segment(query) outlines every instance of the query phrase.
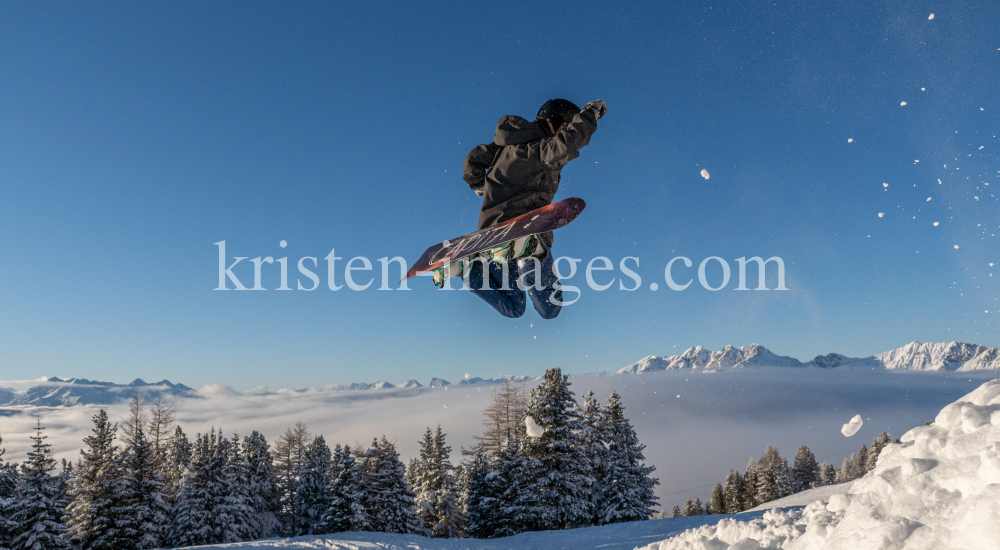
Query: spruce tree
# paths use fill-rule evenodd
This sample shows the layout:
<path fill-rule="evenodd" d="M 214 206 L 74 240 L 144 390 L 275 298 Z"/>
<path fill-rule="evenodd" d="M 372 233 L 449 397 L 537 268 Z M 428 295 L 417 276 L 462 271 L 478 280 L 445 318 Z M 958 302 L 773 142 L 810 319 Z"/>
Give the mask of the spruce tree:
<path fill-rule="evenodd" d="M 740 474 L 731 469 L 726 478 L 723 498 L 724 502 L 724 509 L 726 514 L 735 514 L 744 510 L 741 498 L 742 492 L 742 480 Z"/>
<path fill-rule="evenodd" d="M 342 447 L 338 444 L 335 448 L 333 455 L 333 468 L 331 472 L 330 505 L 322 519 L 325 532 L 332 533 L 348 531 L 360 531 L 365 529 L 365 511 L 359 501 L 360 483 L 360 474 L 349 446 Z"/>
<path fill-rule="evenodd" d="M 270 537 L 280 532 L 280 524 L 277 518 L 279 507 L 277 481 L 273 469 L 273 463 L 268 444 L 264 436 L 255 430 L 250 435 L 245 437 L 242 450 L 247 467 L 248 504 L 252 512 L 252 522 L 250 536 L 250 540 Z"/>
<path fill-rule="evenodd" d="M 251 503 L 249 481 L 249 467 L 240 444 L 239 436 L 235 433 L 231 439 L 225 440 L 220 429 L 217 454 L 222 462 L 222 476 L 221 483 L 223 494 L 222 505 L 213 511 L 213 515 L 218 518 L 218 528 L 221 533 L 220 539 L 225 543 L 240 542 L 251 540 L 256 529 L 255 515 Z"/>
<path fill-rule="evenodd" d="M 774 447 L 769 444 L 761 458 L 757 463 L 756 472 L 756 501 L 761 504 L 774 500 L 781 497 L 779 470 L 781 463 L 780 452 Z"/>
<path fill-rule="evenodd" d="M 500 512 L 499 505 L 499 498 L 502 493 L 502 488 L 491 482 L 490 477 L 493 471 L 486 453 L 495 452 L 482 447 L 478 447 L 464 469 L 466 481 L 464 485 L 464 500 L 466 520 L 466 535 L 472 538 L 491 538 L 497 527 L 497 518 Z"/>
<path fill-rule="evenodd" d="M 164 484 L 163 493 L 168 509 L 173 510 L 179 500 L 182 483 L 185 473 L 190 466 L 192 454 L 192 446 L 187 437 L 180 426 L 176 426 L 171 437 L 166 444 L 167 457 L 161 468 L 161 473 Z"/>
<path fill-rule="evenodd" d="M 117 426 L 110 423 L 106 412 L 102 409 L 93 418 L 94 425 L 93 433 L 83 439 L 86 449 L 81 449 L 81 457 L 73 477 L 68 484 L 67 493 L 70 500 L 66 510 L 67 538 L 76 546 L 84 550 L 114 550 L 127 547 L 128 543 L 122 535 L 120 521 L 125 505 L 125 497 L 121 481 L 122 475 L 118 458 L 118 449 L 114 443 Z"/>
<path fill-rule="evenodd" d="M 65 513 L 66 501 L 64 495 L 59 491 L 58 482 L 52 475 L 56 462 L 51 457 L 51 446 L 43 441 L 48 437 L 42 435 L 43 428 L 38 420 L 36 426 L 36 435 L 32 437 L 34 442 L 25 463 L 21 465 L 20 483 L 17 488 L 12 519 L 16 523 L 15 534 L 11 541 L 11 550 L 61 550 L 70 548 L 70 544 L 63 536 L 66 531 L 66 527 L 62 519 Z"/>
<path fill-rule="evenodd" d="M 683 516 L 694 516 L 702 514 L 700 499 L 695 500 L 687 499 L 683 511 Z"/>
<path fill-rule="evenodd" d="M 358 457 L 362 471 L 361 494 L 361 502 L 366 514 L 366 522 L 368 530 L 395 533 L 420 533 L 423 529 L 420 518 L 415 511 L 414 495 L 405 478 L 405 467 L 400 460 L 394 446 L 383 436 L 381 440 L 375 440 L 370 448 Z"/>
<path fill-rule="evenodd" d="M 679 505 L 675 505 L 672 510 L 671 515 L 670 517 L 675 518 L 681 517 L 683 514 L 681 509 Z"/>
<path fill-rule="evenodd" d="M 606 523 L 603 518 L 606 511 L 604 505 L 605 494 L 604 485 L 605 481 L 611 481 L 609 475 L 610 461 L 608 445 L 615 436 L 614 431 L 615 427 L 610 426 L 606 417 L 593 393 L 589 391 L 584 396 L 583 406 L 578 409 L 582 427 L 580 434 L 582 441 L 582 447 L 590 465 L 594 482 L 590 491 L 590 508 L 595 513 L 591 523 L 595 525 Z M 608 487 L 608 493 L 612 494 L 616 492 L 614 487 Z"/>
<path fill-rule="evenodd" d="M 302 535 L 323 534 L 327 532 L 322 522 L 322 517 L 327 516 L 332 503 L 332 481 L 328 473 L 333 467 L 331 452 L 322 435 L 319 435 L 306 447 L 303 466 L 299 473 L 298 497 L 301 503 L 297 534 Z"/>
<path fill-rule="evenodd" d="M 459 497 L 449 459 L 451 447 L 446 445 L 445 436 L 439 424 L 435 433 L 428 427 L 423 440 L 419 443 L 421 447 L 419 459 L 412 466 L 416 507 L 428 535 L 440 538 L 459 537 L 464 529 L 464 520 L 458 503 Z"/>
<path fill-rule="evenodd" d="M 598 525 L 621 522 L 650 519 L 658 500 L 653 491 L 659 480 L 650 476 L 656 467 L 644 465 L 644 448 L 624 412 L 624 407 L 617 392 L 612 392 L 607 405 L 601 410 L 598 422 L 600 439 L 595 446 L 601 448 L 591 453 L 598 458 L 590 463 L 596 464 L 599 475 L 599 493 L 596 503 Z"/>
<path fill-rule="evenodd" d="M 815 455 L 805 445 L 801 445 L 797 452 L 794 463 L 794 470 L 795 492 L 806 490 L 818 486 L 819 476 L 819 467 L 816 461 Z"/>
<path fill-rule="evenodd" d="M 707 514 L 722 514 L 726 513 L 725 499 L 722 484 L 717 484 L 713 490 L 708 506 Z"/>
<path fill-rule="evenodd" d="M 862 477 L 868 470 L 869 452 L 866 446 L 863 443 L 857 457 L 856 471 L 855 474 L 858 478 Z"/>
<path fill-rule="evenodd" d="M 214 430 L 209 434 L 197 434 L 193 445 L 189 464 L 184 470 L 184 475 L 181 481 L 176 504 L 172 511 L 170 545 L 178 547 L 211 544 L 217 541 L 212 531 L 210 515 L 218 498 L 216 493 L 220 488 L 214 484 L 209 470 L 215 453 L 216 439 Z"/>
<path fill-rule="evenodd" d="M 0 448 L 0 548 L 4 549 L 9 548 L 11 539 L 15 533 L 17 525 L 12 518 L 14 510 L 16 491 L 19 477 L 15 465 L 1 460 L 6 449 Z M 0 443 L 2 443 L 2 437 L 0 437 Z"/>
<path fill-rule="evenodd" d="M 831 485 L 837 483 L 837 468 L 831 464 L 827 463 L 823 463 L 820 467 L 820 481 L 821 485 Z"/>
<path fill-rule="evenodd" d="M 742 491 L 741 500 L 744 510 L 752 509 L 761 504 L 757 497 L 757 491 L 758 477 L 757 466 L 752 457 L 748 461 L 743 477 Z"/>
<path fill-rule="evenodd" d="M 563 529 L 590 525 L 594 516 L 590 493 L 594 484 L 593 472 L 581 434 L 583 425 L 576 408 L 576 402 L 569 388 L 568 376 L 562 375 L 558 367 L 546 371 L 543 381 L 531 391 L 531 398 L 526 412 L 544 432 L 538 437 L 530 437 L 527 444 L 528 456 L 541 464 L 539 476 L 529 480 L 528 490 L 539 494 L 541 507 L 539 517 L 541 529 Z"/>
<path fill-rule="evenodd" d="M 130 413 L 130 430 L 123 441 L 125 448 L 119 456 L 122 495 L 126 504 L 120 515 L 120 529 L 126 541 L 120 548 L 127 549 L 150 549 L 160 547 L 165 541 L 169 512 L 162 495 L 163 483 L 156 468 L 156 457 L 145 434 L 141 403 L 137 400 L 133 400 L 133 409 Z"/>

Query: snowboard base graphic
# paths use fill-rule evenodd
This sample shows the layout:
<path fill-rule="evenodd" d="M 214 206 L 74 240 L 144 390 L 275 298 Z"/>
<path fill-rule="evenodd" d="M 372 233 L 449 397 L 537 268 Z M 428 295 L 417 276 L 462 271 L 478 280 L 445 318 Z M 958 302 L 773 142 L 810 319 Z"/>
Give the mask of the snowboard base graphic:
<path fill-rule="evenodd" d="M 477 254 L 506 245 L 533 235 L 549 232 L 567 225 L 580 214 L 587 204 L 583 199 L 572 197 L 545 206 L 494 226 L 481 230 L 429 247 L 407 272 L 405 280 L 426 272 L 435 270 Z"/>

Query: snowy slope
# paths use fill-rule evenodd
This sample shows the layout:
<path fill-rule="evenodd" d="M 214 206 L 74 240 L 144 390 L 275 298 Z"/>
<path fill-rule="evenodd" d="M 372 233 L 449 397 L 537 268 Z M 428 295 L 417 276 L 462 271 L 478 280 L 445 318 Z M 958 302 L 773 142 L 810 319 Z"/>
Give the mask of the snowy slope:
<path fill-rule="evenodd" d="M 355 550 L 372 548 L 400 550 L 629 550 L 703 524 L 716 522 L 722 516 L 695 516 L 635 522 L 599 527 L 529 533 L 496 539 L 435 539 L 418 536 L 381 533 L 341 533 L 333 535 L 296 537 L 287 539 L 272 539 L 252 542 L 196 547 L 203 548 L 242 550 L 272 548 L 314 550 L 322 549 L 337 550 Z M 756 511 L 748 516 L 763 515 Z"/>
<path fill-rule="evenodd" d="M 1000 383 L 1000 379 L 990 381 L 940 411 L 933 424 L 912 429 L 901 438 L 901 444 L 891 444 L 882 451 L 875 469 L 857 481 L 845 492 L 832 495 L 800 509 L 773 510 L 751 520 L 727 518 L 714 525 L 706 525 L 645 547 L 649 550 L 739 548 L 783 548 L 797 550 L 828 550 L 985 549 L 996 550 L 1000 545 Z"/>
<path fill-rule="evenodd" d="M 852 358 L 836 353 L 818 356 L 806 363 L 790 357 L 776 355 L 757 343 L 742 347 L 725 346 L 722 350 L 712 351 L 699 346 L 690 348 L 680 355 L 660 357 L 650 355 L 616 372 L 620 374 L 648 372 L 677 369 L 698 369 L 709 371 L 753 366 L 833 368 L 837 367 L 882 368 L 890 370 L 937 371 L 963 371 L 1000 369 L 1000 349 L 959 342 L 941 343 L 925 343 L 913 342 L 902 347 L 865 358 Z"/>

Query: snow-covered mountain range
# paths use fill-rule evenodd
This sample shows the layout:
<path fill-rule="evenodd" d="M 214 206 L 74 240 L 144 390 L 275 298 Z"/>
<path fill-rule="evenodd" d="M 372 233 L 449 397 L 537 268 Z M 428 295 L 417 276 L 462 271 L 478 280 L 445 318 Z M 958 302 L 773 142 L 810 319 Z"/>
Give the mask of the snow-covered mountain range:
<path fill-rule="evenodd" d="M 1000 349 L 960 342 L 940 343 L 913 343 L 866 358 L 853 358 L 835 353 L 819 356 L 806 363 L 791 357 L 777 355 L 757 343 L 742 347 L 726 346 L 717 352 L 699 346 L 693 347 L 678 355 L 660 357 L 651 355 L 619 370 L 615 374 L 628 374 L 680 369 L 719 371 L 745 367 L 808 367 L 827 368 L 848 367 L 873 368 L 900 371 L 964 371 L 1000 369 Z M 73 378 L 65 379 L 51 377 L 39 379 L 37 384 L 22 392 L 0 387 L 0 406 L 32 405 L 37 406 L 70 406 L 80 404 L 112 404 L 124 401 L 136 390 L 148 398 L 159 392 L 165 395 L 183 397 L 200 397 L 195 389 L 165 380 L 149 384 L 138 378 L 127 385 Z M 393 388 L 422 388 L 424 384 L 412 379 L 398 386 L 384 380 L 372 383 L 332 384 L 323 387 L 323 391 L 383 390 Z M 489 378 L 472 377 L 458 381 L 457 386 L 501 383 L 507 379 L 521 383 L 537 379 L 525 376 Z M 317 391 L 313 388 L 273 390 L 258 388 L 243 393 L 247 395 L 260 395 Z M 433 377 L 427 384 L 427 388 L 440 388 L 452 385 L 449 381 Z"/>
<path fill-rule="evenodd" d="M 792 357 L 780 356 L 757 344 L 742 347 L 726 346 L 718 351 L 711 351 L 699 346 L 693 347 L 678 355 L 659 357 L 650 355 L 616 372 L 620 374 L 638 373 L 687 368 L 708 371 L 716 371 L 744 367 L 764 366 L 769 367 L 815 367 L 824 368 L 847 367 L 876 368 L 891 370 L 926 371 L 964 371 L 1000 369 L 1000 348 L 993 348 L 960 342 L 936 343 L 925 343 L 913 342 L 902 347 L 865 358 L 853 358 L 835 353 L 815 357 L 812 361 L 802 362 Z"/>

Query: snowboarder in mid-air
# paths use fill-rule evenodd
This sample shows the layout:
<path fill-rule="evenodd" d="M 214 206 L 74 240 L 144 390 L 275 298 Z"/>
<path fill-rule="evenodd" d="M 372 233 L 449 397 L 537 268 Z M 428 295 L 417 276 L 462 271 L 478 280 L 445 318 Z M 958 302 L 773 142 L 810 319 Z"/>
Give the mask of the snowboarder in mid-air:
<path fill-rule="evenodd" d="M 551 99 L 541 107 L 534 123 L 514 114 L 500 118 L 492 143 L 479 145 L 470 152 L 465 161 L 463 178 L 483 201 L 478 227 L 480 231 L 550 204 L 558 189 L 561 170 L 568 162 L 578 157 L 580 149 L 588 144 L 597 127 L 597 120 L 607 112 L 604 100 L 591 101 L 582 109 L 566 99 Z M 474 261 L 466 278 L 469 288 L 504 316 L 514 318 L 520 317 L 526 310 L 525 288 L 535 308 L 544 319 L 553 319 L 559 314 L 563 302 L 560 282 L 554 271 L 554 260 L 551 248 L 553 241 L 552 232 L 547 232 L 530 241 L 508 261 Z"/>

